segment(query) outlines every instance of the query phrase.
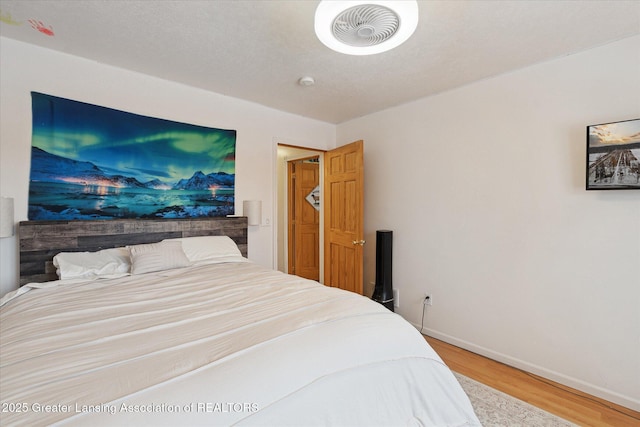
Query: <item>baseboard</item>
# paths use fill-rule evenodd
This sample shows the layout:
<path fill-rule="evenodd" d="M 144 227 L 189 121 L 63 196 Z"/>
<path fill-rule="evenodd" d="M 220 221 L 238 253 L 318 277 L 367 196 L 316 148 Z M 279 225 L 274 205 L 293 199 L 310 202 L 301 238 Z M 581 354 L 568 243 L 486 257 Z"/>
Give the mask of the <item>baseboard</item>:
<path fill-rule="evenodd" d="M 421 328 L 419 324 L 411 324 L 424 334 L 464 349 L 481 355 L 505 364 L 556 382 L 628 408 L 636 411 L 640 411 L 640 400 L 635 399 L 560 373 L 510 356 L 455 337 L 429 328 Z"/>

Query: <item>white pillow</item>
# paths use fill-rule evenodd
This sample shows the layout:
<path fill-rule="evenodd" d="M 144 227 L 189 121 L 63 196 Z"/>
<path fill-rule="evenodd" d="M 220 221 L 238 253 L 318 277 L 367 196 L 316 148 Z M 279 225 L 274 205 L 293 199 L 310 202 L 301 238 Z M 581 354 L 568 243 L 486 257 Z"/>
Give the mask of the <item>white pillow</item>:
<path fill-rule="evenodd" d="M 129 252 L 125 247 L 108 249 L 93 252 L 62 252 L 54 256 L 53 261 L 58 277 L 62 280 L 80 278 L 94 279 L 99 278 L 110 278 L 123 276 L 128 274 L 130 270 L 130 263 Z"/>
<path fill-rule="evenodd" d="M 185 238 L 167 239 L 162 242 L 169 242 L 173 241 L 181 242 L 185 255 L 193 265 L 201 265 L 214 263 L 245 260 L 242 256 L 241 252 L 235 242 L 229 236 L 199 236 Z"/>
<path fill-rule="evenodd" d="M 131 246 L 127 246 L 131 260 L 131 274 L 140 274 L 189 266 L 191 264 L 189 260 L 185 255 L 180 242 L 163 241 L 156 243 Z"/>

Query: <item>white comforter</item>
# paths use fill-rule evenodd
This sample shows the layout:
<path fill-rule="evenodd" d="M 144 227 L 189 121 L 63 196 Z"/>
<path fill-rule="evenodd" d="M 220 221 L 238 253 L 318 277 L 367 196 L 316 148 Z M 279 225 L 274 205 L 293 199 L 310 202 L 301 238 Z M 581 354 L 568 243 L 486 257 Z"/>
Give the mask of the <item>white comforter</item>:
<path fill-rule="evenodd" d="M 66 425 L 385 425 L 480 426 L 468 399 L 452 374 L 415 329 L 400 317 L 369 299 L 245 262 L 186 268 L 123 278 L 80 282 L 54 282 L 41 289 L 33 289 L 5 303 L 0 310 L 0 417 L 2 425 L 43 425 L 55 423 Z"/>

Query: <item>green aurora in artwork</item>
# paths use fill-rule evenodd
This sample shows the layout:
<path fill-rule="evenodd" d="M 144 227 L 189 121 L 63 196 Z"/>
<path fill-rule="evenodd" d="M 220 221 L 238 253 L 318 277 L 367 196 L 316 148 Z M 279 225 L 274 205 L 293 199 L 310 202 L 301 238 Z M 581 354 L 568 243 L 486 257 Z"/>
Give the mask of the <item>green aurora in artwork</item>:
<path fill-rule="evenodd" d="M 136 218 L 186 218 L 230 215 L 234 213 L 235 161 L 236 131 L 210 128 L 134 114 L 113 109 L 32 92 L 33 128 L 29 204 L 29 220 Z"/>

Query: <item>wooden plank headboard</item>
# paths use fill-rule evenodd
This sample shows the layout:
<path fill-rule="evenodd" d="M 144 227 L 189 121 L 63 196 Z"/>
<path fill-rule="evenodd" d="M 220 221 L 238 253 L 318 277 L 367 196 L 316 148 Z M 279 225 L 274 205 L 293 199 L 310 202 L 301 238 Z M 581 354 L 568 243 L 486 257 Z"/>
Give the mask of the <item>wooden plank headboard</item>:
<path fill-rule="evenodd" d="M 155 242 L 170 238 L 219 235 L 227 235 L 236 242 L 243 256 L 247 257 L 247 217 L 242 217 L 222 218 L 172 219 L 143 220 L 137 219 L 46 221 L 23 221 L 19 223 L 20 261 L 20 286 L 32 282 L 43 282 L 57 279 L 52 257 L 60 252 L 95 251 L 108 248 Z"/>

